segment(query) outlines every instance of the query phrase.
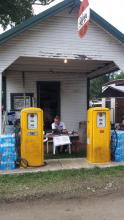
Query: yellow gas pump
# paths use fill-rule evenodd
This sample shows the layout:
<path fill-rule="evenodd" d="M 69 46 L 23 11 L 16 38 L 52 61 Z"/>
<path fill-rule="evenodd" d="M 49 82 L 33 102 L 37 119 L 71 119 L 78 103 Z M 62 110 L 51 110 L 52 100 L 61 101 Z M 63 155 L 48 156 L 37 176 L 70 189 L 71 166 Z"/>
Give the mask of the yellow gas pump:
<path fill-rule="evenodd" d="M 28 166 L 40 166 L 44 164 L 44 155 L 43 136 L 43 111 L 39 108 L 26 108 L 21 111 L 21 159 L 28 162 Z"/>
<path fill-rule="evenodd" d="M 92 163 L 102 163 L 109 162 L 110 160 L 110 112 L 108 108 L 97 107 L 95 108 L 90 108 L 88 111 L 87 130 L 87 160 Z"/>

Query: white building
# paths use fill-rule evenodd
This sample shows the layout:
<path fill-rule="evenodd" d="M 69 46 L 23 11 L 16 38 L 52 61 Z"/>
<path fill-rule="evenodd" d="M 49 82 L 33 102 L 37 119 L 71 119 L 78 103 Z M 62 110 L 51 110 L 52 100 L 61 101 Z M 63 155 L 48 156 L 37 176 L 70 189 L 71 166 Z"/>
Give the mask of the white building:
<path fill-rule="evenodd" d="M 52 117 L 56 114 L 60 114 L 68 129 L 78 129 L 79 123 L 81 121 L 86 121 L 87 111 L 88 96 L 89 80 L 94 77 L 121 69 L 124 70 L 124 35 L 93 11 L 91 9 L 91 23 L 88 31 L 86 35 L 83 39 L 80 39 L 77 32 L 77 22 L 80 0 L 66 0 L 33 17 L 12 29 L 0 35 L 0 88 L 1 92 L 0 99 L 1 107 L 2 105 L 2 76 L 5 83 L 4 84 L 4 101 L 8 111 L 13 110 L 17 111 L 23 107 L 23 99 L 24 93 L 26 93 L 27 99 L 27 105 L 34 105 L 43 108 L 46 113 L 47 113 L 45 117 Z M 64 59 L 69 60 L 65 65 Z M 0 121 L 1 119 L 1 111 L 0 113 Z"/>

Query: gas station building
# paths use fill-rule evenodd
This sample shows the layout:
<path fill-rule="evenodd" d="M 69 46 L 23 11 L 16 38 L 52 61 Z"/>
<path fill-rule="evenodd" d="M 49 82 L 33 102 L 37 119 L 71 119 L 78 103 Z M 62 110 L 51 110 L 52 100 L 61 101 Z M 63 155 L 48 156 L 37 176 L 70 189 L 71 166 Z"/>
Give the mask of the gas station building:
<path fill-rule="evenodd" d="M 62 121 L 64 121 L 68 130 L 77 130 L 79 126 L 79 121 L 86 121 L 87 113 L 89 90 L 89 80 L 93 78 L 101 75 L 119 70 L 124 70 L 124 35 L 100 16 L 91 10 L 91 20 L 88 32 L 84 38 L 82 39 L 78 36 L 77 25 L 78 14 L 80 1 L 69 0 L 65 0 L 35 16 L 34 16 L 8 31 L 0 35 L 0 104 L 1 108 L 0 115 L 0 133 L 2 130 L 2 104 L 7 111 L 16 111 L 18 118 L 20 110 L 24 105 L 24 95 L 26 98 L 26 107 L 32 106 L 41 107 L 44 111 L 46 123 L 46 129 L 49 129 L 51 121 L 55 115 L 60 114 Z"/>

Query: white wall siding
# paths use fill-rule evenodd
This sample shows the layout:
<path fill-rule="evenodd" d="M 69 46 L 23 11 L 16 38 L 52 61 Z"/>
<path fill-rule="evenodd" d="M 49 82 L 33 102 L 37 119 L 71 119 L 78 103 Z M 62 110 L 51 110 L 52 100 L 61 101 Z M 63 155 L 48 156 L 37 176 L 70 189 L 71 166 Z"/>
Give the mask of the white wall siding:
<path fill-rule="evenodd" d="M 124 46 L 116 39 L 96 24 L 91 22 L 88 32 L 84 38 L 80 39 L 77 32 L 77 13 L 74 9 L 70 15 L 66 9 L 66 11 L 50 18 L 34 26 L 28 30 L 11 39 L 5 43 L 0 46 L 0 72 L 1 72 L 8 68 L 14 61 L 20 57 L 32 57 L 49 58 L 62 59 L 66 57 L 71 59 L 84 60 L 86 59 L 95 60 L 113 61 L 123 69 L 124 69 L 124 64 L 123 60 L 124 54 Z M 49 72 L 31 72 L 25 73 L 26 77 L 26 89 L 28 93 L 30 92 L 35 94 L 36 98 L 36 81 L 61 81 L 61 113 L 62 119 L 66 124 L 68 129 L 77 129 L 79 121 L 86 120 L 87 99 L 86 76 L 82 74 L 76 73 L 58 73 L 55 71 L 53 74 Z M 22 81 L 22 77 L 20 72 L 6 72 L 7 80 L 7 107 L 10 111 L 10 93 L 23 93 Z M 83 61 L 81 65 L 83 72 Z M 56 70 L 61 72 L 61 67 L 60 70 Z M 49 59 L 46 60 L 49 62 Z"/>
<path fill-rule="evenodd" d="M 21 56 L 48 57 L 54 57 L 63 58 L 66 56 L 73 59 L 79 59 L 79 56 L 82 55 L 97 60 L 111 60 L 116 62 L 119 66 L 124 67 L 123 62 L 124 46 L 116 39 L 93 22 L 90 25 L 87 35 L 83 39 L 83 40 L 79 38 L 77 31 L 77 15 L 75 11 L 70 15 L 66 11 L 60 16 L 59 14 L 55 16 L 51 17 L 45 21 L 44 21 L 24 32 L 0 46 L 0 69 L 5 69 L 9 65 L 16 59 Z"/>
<path fill-rule="evenodd" d="M 86 121 L 87 97 L 86 77 L 84 75 L 78 74 L 67 73 L 66 75 L 62 73 L 55 74 L 35 72 L 30 72 L 32 73 L 25 73 L 26 91 L 26 92 L 30 93 L 34 93 L 34 95 L 37 99 L 37 95 L 36 82 L 39 81 L 60 81 L 61 83 L 61 116 L 63 121 L 65 122 L 68 129 L 76 129 L 77 131 L 79 122 L 83 120 Z M 8 72 L 7 75 L 7 109 L 10 110 L 10 94 L 13 93 L 23 93 L 23 91 L 22 76 L 20 72 Z"/>

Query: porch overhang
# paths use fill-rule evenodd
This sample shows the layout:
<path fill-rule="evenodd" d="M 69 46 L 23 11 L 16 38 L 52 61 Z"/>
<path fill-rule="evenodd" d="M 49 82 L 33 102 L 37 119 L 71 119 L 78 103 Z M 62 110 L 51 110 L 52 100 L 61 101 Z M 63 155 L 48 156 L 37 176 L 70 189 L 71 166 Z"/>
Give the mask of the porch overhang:
<path fill-rule="evenodd" d="M 10 83 L 10 87 L 8 87 L 9 94 L 7 97 L 10 101 L 10 94 L 15 93 L 17 87 L 17 93 L 22 92 L 26 93 L 32 91 L 34 95 L 34 99 L 37 103 L 36 82 L 41 81 L 45 79 L 52 81 L 59 81 L 59 79 L 63 80 L 62 86 L 63 86 L 61 91 L 64 91 L 62 100 L 64 104 L 61 104 L 62 108 L 61 110 L 64 117 L 64 121 L 68 121 L 68 127 L 78 126 L 76 125 L 72 121 L 73 118 L 75 118 L 75 112 L 77 112 L 77 109 L 73 110 L 71 116 L 69 112 L 73 107 L 74 105 L 79 107 L 78 109 L 80 109 L 77 115 L 76 124 L 82 119 L 82 113 L 83 115 L 83 121 L 86 117 L 87 105 L 87 101 L 88 93 L 86 85 L 90 79 L 97 77 L 104 74 L 110 73 L 119 69 L 119 68 L 113 61 L 99 60 L 95 60 L 87 58 L 83 56 L 72 59 L 65 57 L 67 61 L 66 65 L 64 62 L 64 57 L 34 57 L 21 56 L 17 59 L 9 66 L 4 70 L 4 75 L 5 73 L 6 78 L 14 73 L 15 77 L 18 73 L 22 78 L 19 77 L 17 81 L 18 86 L 15 88 L 13 87 L 14 85 L 13 78 L 11 78 Z M 31 85 L 33 87 L 30 87 L 30 81 L 31 81 L 30 76 L 35 76 L 35 73 L 37 73 L 35 79 Z M 64 113 L 66 107 L 70 120 Z M 23 85 L 25 82 L 25 79 L 29 82 L 28 86 Z M 7 109 L 11 109 L 10 102 L 9 100 L 9 108 Z M 28 78 L 23 79 L 23 75 Z M 72 81 L 72 86 L 70 86 L 70 81 Z M 74 98 L 76 100 L 74 104 L 73 102 Z M 81 107 L 84 102 L 83 109 Z M 67 103 L 71 103 L 68 107 Z M 66 81 L 68 81 L 68 87 Z M 23 81 L 19 82 L 20 79 Z M 11 74 L 9 76 L 9 73 L 13 73 Z M 29 78 L 27 76 L 29 73 Z M 44 76 L 42 79 L 42 74 Z M 86 83 L 86 79 L 88 79 L 87 81 Z M 60 78 L 59 76 L 60 73 Z M 65 91 L 66 88 L 66 93 Z"/>
<path fill-rule="evenodd" d="M 11 71 L 28 72 L 49 72 L 54 74 L 55 73 L 76 73 L 74 74 L 79 73 L 84 74 L 90 79 L 109 73 L 119 70 L 119 68 L 113 61 L 99 60 L 94 60 L 80 57 L 77 59 L 67 59 L 67 63 L 65 64 L 63 58 L 49 58 L 31 57 L 20 57 L 6 69 L 5 72 Z"/>

